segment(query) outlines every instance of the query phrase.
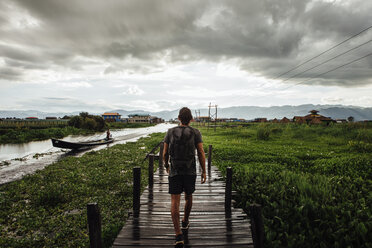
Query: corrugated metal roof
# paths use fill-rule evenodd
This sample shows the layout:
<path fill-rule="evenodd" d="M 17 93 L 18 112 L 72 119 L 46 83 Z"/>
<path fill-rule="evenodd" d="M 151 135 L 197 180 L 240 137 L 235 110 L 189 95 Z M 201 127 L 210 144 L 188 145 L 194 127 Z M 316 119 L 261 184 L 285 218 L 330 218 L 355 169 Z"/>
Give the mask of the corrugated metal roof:
<path fill-rule="evenodd" d="M 107 115 L 117 115 L 122 116 L 118 113 L 105 113 L 103 114 L 102 115 L 102 116 Z"/>

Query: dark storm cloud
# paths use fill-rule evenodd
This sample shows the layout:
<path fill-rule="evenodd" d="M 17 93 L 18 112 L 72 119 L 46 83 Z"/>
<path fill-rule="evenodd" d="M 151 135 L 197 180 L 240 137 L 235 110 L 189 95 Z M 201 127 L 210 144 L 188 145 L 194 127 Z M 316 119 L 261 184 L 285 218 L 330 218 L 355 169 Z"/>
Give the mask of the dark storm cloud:
<path fill-rule="evenodd" d="M 158 67 L 157 60 L 166 59 L 174 63 L 197 60 L 218 61 L 229 59 L 236 59 L 243 70 L 261 74 L 269 78 L 273 78 L 331 46 L 345 39 L 372 24 L 366 21 L 372 20 L 372 2 L 356 0 L 350 1 L 329 2 L 305 0 L 252 0 L 240 1 L 236 0 L 222 1 L 172 1 L 168 0 L 152 1 L 145 0 L 121 1 L 112 0 L 102 1 L 16 0 L 17 7 L 39 21 L 37 28 L 12 31 L 4 27 L 5 20 L 0 15 L 0 33 L 5 42 L 18 45 L 33 51 L 0 47 L 3 51 L 0 56 L 19 61 L 18 63 L 33 61 L 41 67 L 52 63 L 63 66 L 75 68 L 72 62 L 79 56 L 97 59 L 110 64 L 103 73 L 113 73 L 123 70 L 118 60 L 125 62 L 135 59 L 149 63 L 154 62 L 154 67 Z M 367 59 L 349 68 L 347 78 L 343 72 L 329 74 L 311 83 L 334 84 L 349 86 L 371 83 L 369 79 L 372 75 L 371 65 Z M 303 80 L 304 76 L 312 76 L 332 68 L 331 63 L 317 71 L 294 78 L 294 83 Z M 141 73 L 151 72 L 151 69 L 133 65 L 128 70 L 134 70 Z M 357 51 L 353 58 L 372 50 L 370 45 Z M 349 43 L 339 49 L 347 50 L 354 44 Z M 336 61 L 340 64 L 348 61 L 346 57 Z M 364 36 L 372 37 L 371 30 Z"/>
<path fill-rule="evenodd" d="M 4 45 L 0 45 L 0 53 L 3 58 L 8 58 L 14 60 L 37 63 L 42 61 L 40 57 L 36 56 L 38 55 L 34 53 L 32 53 L 24 49 L 11 47 L 11 46 Z"/>
<path fill-rule="evenodd" d="M 6 66 L 13 68 L 33 69 L 46 69 L 49 67 L 45 64 L 35 63 L 31 63 L 26 61 L 22 61 L 10 59 L 4 59 Z"/>
<path fill-rule="evenodd" d="M 4 79 L 13 81 L 15 80 L 19 80 L 21 78 L 22 74 L 22 72 L 16 69 L 9 68 L 5 67 L 0 67 L 0 79 Z"/>

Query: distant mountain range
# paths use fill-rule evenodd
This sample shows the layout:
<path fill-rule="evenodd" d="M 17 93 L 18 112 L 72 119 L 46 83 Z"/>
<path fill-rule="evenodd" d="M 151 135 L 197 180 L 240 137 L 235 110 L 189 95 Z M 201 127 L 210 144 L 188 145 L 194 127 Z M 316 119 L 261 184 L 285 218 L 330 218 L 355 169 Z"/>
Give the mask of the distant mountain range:
<path fill-rule="evenodd" d="M 293 116 L 305 116 L 309 111 L 314 109 L 319 111 L 319 114 L 336 119 L 345 119 L 350 116 L 353 116 L 356 121 L 363 120 L 372 120 L 372 108 L 367 108 L 351 106 L 335 105 L 319 105 L 305 104 L 307 105 L 292 106 L 288 105 L 284 106 L 260 107 L 254 106 L 240 106 L 224 108 L 218 108 L 218 118 L 243 118 L 249 120 L 261 117 L 264 117 L 269 119 L 286 117 L 289 118 L 293 118 Z M 43 118 L 52 116 L 57 117 L 62 117 L 66 115 L 78 115 L 81 111 L 66 113 L 62 112 L 56 113 L 50 113 L 33 110 L 21 111 L 12 111 L 0 110 L 0 118 L 13 117 L 19 118 L 32 117 Z M 106 112 L 116 112 L 121 113 L 122 117 L 126 117 L 130 114 L 148 114 L 162 118 L 166 120 L 177 118 L 179 110 L 154 112 L 150 112 L 141 110 L 128 111 L 120 109 L 115 110 L 109 110 Z M 208 116 L 208 108 L 200 109 L 200 116 Z M 192 110 L 193 116 L 196 110 Z M 93 114 L 103 114 L 101 113 L 90 113 Z M 214 114 L 214 108 L 211 112 Z"/>

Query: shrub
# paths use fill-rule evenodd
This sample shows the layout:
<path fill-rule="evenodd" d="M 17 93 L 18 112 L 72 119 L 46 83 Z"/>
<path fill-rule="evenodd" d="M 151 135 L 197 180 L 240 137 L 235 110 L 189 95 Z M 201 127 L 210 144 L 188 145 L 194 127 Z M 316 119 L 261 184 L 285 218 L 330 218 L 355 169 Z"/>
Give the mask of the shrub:
<path fill-rule="evenodd" d="M 270 130 L 266 127 L 259 127 L 257 130 L 257 139 L 260 140 L 269 140 L 270 132 Z"/>
<path fill-rule="evenodd" d="M 57 205 L 62 204 L 68 202 L 68 198 L 69 194 L 61 184 L 53 183 L 49 183 L 51 184 L 48 184 L 37 192 L 33 199 L 33 203 L 36 207 L 41 206 L 46 207 L 44 208 L 59 206 Z"/>
<path fill-rule="evenodd" d="M 101 116 L 96 116 L 90 115 L 86 112 L 82 112 L 79 116 L 74 116 L 69 120 L 68 125 L 77 128 L 81 128 L 93 131 L 103 131 L 106 127 L 106 126 L 105 122 Z"/>
<path fill-rule="evenodd" d="M 349 140 L 348 145 L 350 148 L 350 150 L 363 153 L 372 152 L 372 144 L 363 142 L 364 141 L 350 141 Z"/>

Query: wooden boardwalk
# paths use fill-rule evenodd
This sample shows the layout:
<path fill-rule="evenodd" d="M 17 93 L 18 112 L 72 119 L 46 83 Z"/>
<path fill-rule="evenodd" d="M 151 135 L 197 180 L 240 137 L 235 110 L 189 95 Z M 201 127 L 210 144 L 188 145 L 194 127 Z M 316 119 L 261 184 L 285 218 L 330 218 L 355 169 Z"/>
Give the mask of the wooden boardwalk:
<path fill-rule="evenodd" d="M 184 233 L 185 243 L 185 248 L 208 247 L 253 247 L 253 244 L 249 219 L 241 209 L 232 208 L 231 213 L 231 217 L 225 216 L 225 184 L 220 173 L 216 167 L 212 166 L 211 170 L 207 176 L 207 182 L 201 185 L 199 174 L 197 179 L 196 190 L 193 196 L 193 206 L 190 217 L 190 226 L 188 234 Z M 138 219 L 132 216 L 127 221 L 114 242 L 113 247 L 147 247 L 158 248 L 174 247 L 173 245 L 175 236 L 170 211 L 170 196 L 168 193 L 168 176 L 163 169 L 159 169 L 154 175 L 154 183 L 153 188 L 147 188 L 141 196 L 141 202 L 139 215 Z M 181 219 L 183 214 L 184 199 L 182 195 L 180 209 Z"/>

